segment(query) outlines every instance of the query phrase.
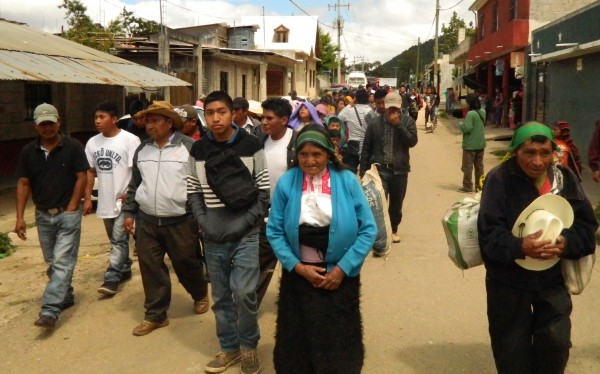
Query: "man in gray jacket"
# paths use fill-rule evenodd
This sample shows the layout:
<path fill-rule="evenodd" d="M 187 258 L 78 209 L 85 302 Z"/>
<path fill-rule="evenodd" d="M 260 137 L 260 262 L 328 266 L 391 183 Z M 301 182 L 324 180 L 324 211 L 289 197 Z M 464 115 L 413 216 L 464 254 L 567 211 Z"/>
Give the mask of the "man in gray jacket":
<path fill-rule="evenodd" d="M 194 300 L 194 312 L 198 314 L 206 313 L 209 307 L 207 283 L 203 275 L 198 236 L 198 229 L 193 216 L 186 211 L 187 195 L 186 191 L 187 167 L 189 159 L 189 150 L 193 143 L 192 139 L 183 135 L 178 131 L 183 125 L 181 118 L 169 102 L 155 101 L 148 109 L 138 114 L 145 117 L 147 133 L 151 137 L 143 142 L 134 154 L 132 177 L 128 187 L 126 204 L 123 210 L 125 214 L 124 228 L 130 234 L 137 233 L 136 244 L 145 297 L 145 320 L 133 329 L 133 335 L 140 336 L 146 335 L 154 330 L 168 325 L 167 311 L 171 301 L 171 283 L 168 269 L 164 262 L 164 255 L 168 254 L 178 279 Z M 134 217 L 138 214 L 137 227 L 134 227 Z"/>
<path fill-rule="evenodd" d="M 418 141 L 415 121 L 409 116 L 401 113 L 402 99 L 397 92 L 387 93 L 384 99 L 385 113 L 367 128 L 362 149 L 360 164 L 360 175 L 362 176 L 374 163 L 378 164 L 378 171 L 389 202 L 389 212 L 392 230 L 392 242 L 397 243 L 401 241 L 397 233 L 398 227 L 402 219 L 402 207 L 407 188 L 408 174 L 410 170 L 410 158 L 409 149 L 415 146 Z"/>

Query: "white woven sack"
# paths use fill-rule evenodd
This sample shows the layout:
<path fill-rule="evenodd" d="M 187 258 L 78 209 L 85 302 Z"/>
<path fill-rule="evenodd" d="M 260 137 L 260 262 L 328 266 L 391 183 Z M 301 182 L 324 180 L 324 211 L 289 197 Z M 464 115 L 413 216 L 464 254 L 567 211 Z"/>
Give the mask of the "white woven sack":
<path fill-rule="evenodd" d="M 387 254 L 391 250 L 392 242 L 392 232 L 390 219 L 388 209 L 388 205 L 383 187 L 382 182 L 375 164 L 373 164 L 370 169 L 366 171 L 361 181 L 361 185 L 374 216 L 377 226 L 378 231 L 373 248 L 374 253 L 380 256 Z"/>
<path fill-rule="evenodd" d="M 561 265 L 564 282 L 570 294 L 577 295 L 581 294 L 586 286 L 590 281 L 593 268 L 595 261 L 595 253 L 576 260 L 561 259 Z"/>
<path fill-rule="evenodd" d="M 483 264 L 478 241 L 477 222 L 477 217 L 479 212 L 480 204 L 479 199 L 481 194 L 477 194 L 474 198 L 468 197 L 456 203 L 447 211 L 442 220 L 442 222 L 448 245 L 448 256 L 457 267 L 464 270 Z"/>

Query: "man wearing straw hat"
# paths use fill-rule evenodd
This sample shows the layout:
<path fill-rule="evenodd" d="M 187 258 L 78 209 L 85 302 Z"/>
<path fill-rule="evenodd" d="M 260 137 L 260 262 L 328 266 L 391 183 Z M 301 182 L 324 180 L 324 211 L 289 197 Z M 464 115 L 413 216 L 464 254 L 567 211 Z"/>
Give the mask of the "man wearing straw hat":
<path fill-rule="evenodd" d="M 186 211 L 187 193 L 187 168 L 192 139 L 179 133 L 183 123 L 181 118 L 170 103 L 163 101 L 155 101 L 148 108 L 136 115 L 145 117 L 146 129 L 150 138 L 144 141 L 136 151 L 134 156 L 132 176 L 127 193 L 124 227 L 129 234 L 137 233 L 136 244 L 145 297 L 145 320 L 133 329 L 133 335 L 142 336 L 169 324 L 167 313 L 171 298 L 171 283 L 168 269 L 164 262 L 164 255 L 168 254 L 178 279 L 194 300 L 194 313 L 199 314 L 206 313 L 209 307 L 207 282 L 203 276 L 198 236 L 198 229 L 193 216 Z M 137 214 L 137 227 L 134 227 L 134 218 Z"/>
<path fill-rule="evenodd" d="M 530 121 L 516 131 L 509 149 L 509 156 L 507 160 L 489 172 L 484 184 L 478 221 L 478 238 L 486 270 L 487 310 L 491 341 L 496 367 L 499 373 L 563 373 L 569 358 L 572 302 L 564 283 L 559 259 L 577 259 L 595 252 L 595 232 L 598 225 L 591 206 L 574 174 L 567 168 L 553 164 L 553 152 L 555 148 L 552 132 L 546 125 Z M 565 202 L 566 207 L 553 203 L 546 194 L 557 195 L 558 200 Z M 532 224 L 541 228 L 527 230 Z M 539 211 L 536 217 L 528 212 Z M 540 204 L 540 195 L 546 200 Z"/>

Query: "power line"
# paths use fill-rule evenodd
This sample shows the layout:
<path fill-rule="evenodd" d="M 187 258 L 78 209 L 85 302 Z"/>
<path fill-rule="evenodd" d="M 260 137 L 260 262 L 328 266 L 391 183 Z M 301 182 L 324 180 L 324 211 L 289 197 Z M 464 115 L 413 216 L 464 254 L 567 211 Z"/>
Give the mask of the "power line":
<path fill-rule="evenodd" d="M 464 0 L 460 0 L 458 3 L 448 8 L 440 9 L 442 11 L 449 10 L 456 7 L 457 6 L 461 4 Z"/>
<path fill-rule="evenodd" d="M 318 22 L 318 24 L 322 25 L 329 28 L 334 29 L 334 27 L 321 22 L 316 18 L 311 15 L 298 5 L 292 0 L 289 0 L 292 4 L 308 16 L 314 19 L 314 20 Z"/>
<path fill-rule="evenodd" d="M 429 40 L 429 36 L 431 35 L 431 31 L 433 28 L 434 22 L 435 24 L 436 17 L 434 16 L 431 27 L 430 28 L 428 35 L 426 39 L 426 41 Z"/>

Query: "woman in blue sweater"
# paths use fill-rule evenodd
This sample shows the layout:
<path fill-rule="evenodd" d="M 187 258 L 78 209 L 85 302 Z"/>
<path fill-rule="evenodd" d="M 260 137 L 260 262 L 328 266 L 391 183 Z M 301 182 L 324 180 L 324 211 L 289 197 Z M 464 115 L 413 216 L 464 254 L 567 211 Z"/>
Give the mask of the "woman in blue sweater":
<path fill-rule="evenodd" d="M 376 234 L 376 225 L 370 208 L 357 178 L 338 161 L 327 130 L 318 125 L 308 125 L 298 135 L 296 143 L 296 165 L 279 179 L 273 198 L 267 228 L 267 236 L 284 269 L 280 284 L 274 362 L 277 373 L 361 373 L 364 357 L 360 309 L 359 304 L 360 284 L 359 273 L 365 258 L 373 244 Z"/>

